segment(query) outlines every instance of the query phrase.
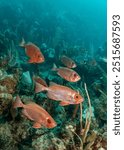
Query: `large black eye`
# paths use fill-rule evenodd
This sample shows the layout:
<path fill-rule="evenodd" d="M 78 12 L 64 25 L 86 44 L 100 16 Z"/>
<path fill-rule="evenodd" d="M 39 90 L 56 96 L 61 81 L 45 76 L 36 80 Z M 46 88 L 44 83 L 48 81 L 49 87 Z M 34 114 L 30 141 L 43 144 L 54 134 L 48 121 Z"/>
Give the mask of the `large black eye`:
<path fill-rule="evenodd" d="M 40 55 L 38 55 L 38 58 L 40 58 Z"/>
<path fill-rule="evenodd" d="M 49 119 L 47 119 L 47 123 L 49 123 L 50 125 L 51 121 L 50 119 Z"/>
<path fill-rule="evenodd" d="M 79 95 L 77 94 L 75 94 L 74 98 L 77 102 L 79 98 Z"/>
<path fill-rule="evenodd" d="M 77 75 L 78 74 L 74 73 L 74 77 L 77 77 Z"/>
<path fill-rule="evenodd" d="M 78 95 L 76 95 L 75 98 L 78 99 Z"/>

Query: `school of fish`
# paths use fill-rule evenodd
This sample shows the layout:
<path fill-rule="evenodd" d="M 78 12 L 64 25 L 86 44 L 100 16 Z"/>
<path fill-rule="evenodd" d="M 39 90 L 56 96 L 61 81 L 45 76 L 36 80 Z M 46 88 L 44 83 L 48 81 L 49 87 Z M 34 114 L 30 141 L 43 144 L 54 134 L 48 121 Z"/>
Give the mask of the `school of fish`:
<path fill-rule="evenodd" d="M 66 86 L 60 85 L 53 82 L 49 82 L 49 87 L 45 80 L 38 76 L 33 75 L 33 77 L 32 78 L 35 83 L 35 93 L 40 93 L 38 92 L 46 91 L 46 94 L 49 99 L 57 101 L 61 101 L 60 102 L 59 104 L 62 106 L 66 106 L 72 104 L 78 104 L 84 101 L 84 99 L 79 92 L 72 89 Z M 27 103 L 29 104 L 24 104 L 21 100 L 21 99 L 17 94 L 16 99 L 13 103 L 13 108 L 15 109 L 19 107 L 23 108 L 22 111 L 22 115 L 32 121 L 34 121 L 33 128 L 41 128 L 42 126 L 48 128 L 53 128 L 57 126 L 57 124 L 55 121 L 47 111 L 43 108 L 37 104 L 33 102 Z M 60 60 L 63 64 L 66 67 L 57 67 L 54 63 L 52 70 L 52 71 L 56 71 L 59 76 L 65 80 L 71 82 L 78 82 L 81 78 L 79 74 L 75 71 L 74 72 L 73 68 L 77 67 L 76 63 L 70 58 L 64 55 L 62 56 L 61 56 Z M 34 44 L 30 42 L 29 42 L 26 44 L 24 39 L 23 38 L 21 42 L 19 45 L 20 47 L 25 48 L 25 52 L 29 59 L 28 63 L 32 63 L 36 64 L 43 63 L 45 60 L 44 56 L 39 47 Z"/>

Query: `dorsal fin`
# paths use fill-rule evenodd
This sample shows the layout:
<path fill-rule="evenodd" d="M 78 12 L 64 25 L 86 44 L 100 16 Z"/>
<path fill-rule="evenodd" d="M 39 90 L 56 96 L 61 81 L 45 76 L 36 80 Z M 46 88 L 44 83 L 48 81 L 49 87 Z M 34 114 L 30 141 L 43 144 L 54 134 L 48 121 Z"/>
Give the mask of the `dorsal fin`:
<path fill-rule="evenodd" d="M 58 69 L 55 63 L 53 64 L 53 68 L 50 70 L 54 71 L 58 71 Z"/>

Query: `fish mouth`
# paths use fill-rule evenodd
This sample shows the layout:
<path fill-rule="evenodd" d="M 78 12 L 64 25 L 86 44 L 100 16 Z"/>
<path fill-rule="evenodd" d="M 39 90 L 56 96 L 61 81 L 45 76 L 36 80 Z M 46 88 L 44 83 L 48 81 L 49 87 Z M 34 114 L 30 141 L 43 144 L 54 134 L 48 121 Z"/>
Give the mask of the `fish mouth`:
<path fill-rule="evenodd" d="M 72 67 L 72 68 L 76 68 L 77 66 L 75 63 Z"/>
<path fill-rule="evenodd" d="M 41 63 L 45 61 L 43 60 L 45 59 L 41 58 L 39 59 L 38 59 L 37 63 Z"/>
<path fill-rule="evenodd" d="M 81 77 L 77 75 L 76 77 L 72 76 L 72 78 L 70 77 L 71 78 L 71 82 L 76 82 L 80 80 L 81 78 Z"/>
<path fill-rule="evenodd" d="M 49 130 L 50 129 L 56 127 L 58 125 L 55 123 L 51 125 L 48 125 Z"/>
<path fill-rule="evenodd" d="M 79 77 L 77 77 L 77 81 L 78 81 L 82 78 Z"/>
<path fill-rule="evenodd" d="M 80 101 L 80 103 L 84 101 L 83 97 Z"/>
<path fill-rule="evenodd" d="M 81 79 L 78 75 L 75 79 L 74 77 L 74 82 L 76 82 L 80 80 Z"/>
<path fill-rule="evenodd" d="M 79 100 L 76 104 L 79 104 L 83 102 L 85 100 L 83 98 Z"/>

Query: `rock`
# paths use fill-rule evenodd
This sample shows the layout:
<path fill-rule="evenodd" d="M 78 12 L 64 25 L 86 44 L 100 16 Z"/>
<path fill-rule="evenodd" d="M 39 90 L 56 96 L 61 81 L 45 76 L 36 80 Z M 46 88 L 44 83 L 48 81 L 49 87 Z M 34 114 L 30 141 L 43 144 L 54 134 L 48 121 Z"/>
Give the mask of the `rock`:
<path fill-rule="evenodd" d="M 22 75 L 22 77 L 21 82 L 26 85 L 29 86 L 33 85 L 32 84 L 32 80 L 30 74 L 30 72 L 28 70 L 26 73 L 25 71 Z"/>
<path fill-rule="evenodd" d="M 22 92 L 22 93 L 27 95 L 28 94 L 30 93 L 30 95 L 33 90 L 34 86 L 32 78 L 29 71 L 25 72 L 22 74 L 22 75 L 19 87 L 20 92 Z"/>

